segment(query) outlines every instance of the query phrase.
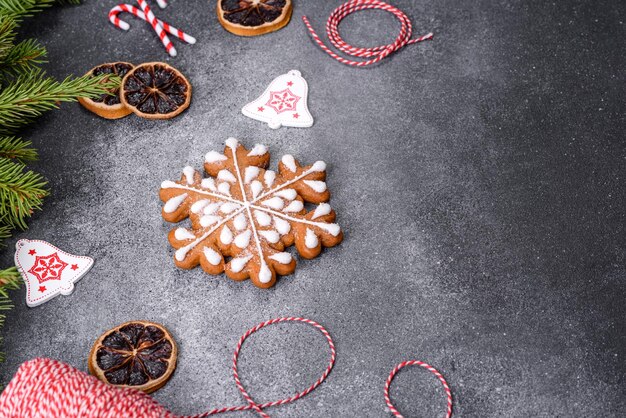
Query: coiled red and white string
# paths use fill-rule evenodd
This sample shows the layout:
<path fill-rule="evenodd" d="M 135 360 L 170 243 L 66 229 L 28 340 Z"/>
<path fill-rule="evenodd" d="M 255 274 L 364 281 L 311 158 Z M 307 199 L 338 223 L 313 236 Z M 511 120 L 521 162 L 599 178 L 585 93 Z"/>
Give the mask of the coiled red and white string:
<path fill-rule="evenodd" d="M 43 358 L 33 360 L 23 363 L 11 381 L 0 395 L 0 412 L 9 416 L 44 416 L 48 418 L 60 418 L 90 416 L 97 416 L 101 418 L 201 418 L 222 413 L 253 410 L 263 418 L 270 418 L 264 409 L 289 403 L 305 396 L 321 385 L 333 368 L 336 356 L 336 350 L 332 339 L 327 330 L 315 321 L 299 317 L 282 317 L 263 322 L 245 332 L 239 340 L 233 355 L 232 362 L 233 376 L 237 387 L 246 401 L 247 405 L 217 408 L 198 415 L 182 417 L 173 414 L 162 406 L 151 396 L 131 388 L 120 388 L 103 383 L 97 379 L 61 362 Z M 285 322 L 301 322 L 312 326 L 321 332 L 326 339 L 330 350 L 330 362 L 318 380 L 306 389 L 288 398 L 259 404 L 255 402 L 240 381 L 238 369 L 238 359 L 245 340 L 254 333 L 267 326 Z M 447 382 L 437 370 L 423 362 L 413 360 L 401 363 L 394 368 L 386 381 L 384 393 L 387 406 L 396 417 L 402 417 L 393 405 L 389 397 L 389 387 L 395 375 L 405 366 L 418 365 L 427 369 L 437 376 L 442 383 L 446 392 L 448 405 L 447 418 L 452 414 L 452 397 Z"/>
<path fill-rule="evenodd" d="M 331 44 L 340 51 L 351 56 L 361 58 L 370 58 L 364 61 L 358 61 L 347 59 L 337 54 L 324 44 L 313 28 L 306 16 L 301 17 L 314 40 L 322 50 L 341 63 L 352 66 L 363 67 L 377 63 L 391 54 L 405 46 L 434 38 L 432 32 L 411 40 L 412 32 L 412 23 L 405 13 L 393 6 L 380 0 L 351 0 L 336 8 L 329 17 L 326 24 L 326 31 Z M 393 43 L 369 48 L 354 47 L 344 41 L 341 37 L 338 29 L 339 25 L 344 18 L 352 13 L 368 9 L 383 10 L 391 13 L 400 21 L 401 27 L 399 34 Z"/>
<path fill-rule="evenodd" d="M 140 8 L 134 6 L 129 4 L 120 4 L 112 8 L 108 15 L 109 21 L 117 27 L 123 30 L 128 30 L 131 26 L 126 22 L 118 18 L 118 15 L 123 12 L 127 12 L 149 23 L 155 31 L 163 44 L 167 52 L 172 56 L 177 56 L 177 51 L 167 35 L 168 33 L 191 45 L 196 43 L 196 39 L 192 36 L 180 30 L 157 18 L 153 13 L 145 0 L 137 0 Z M 165 8 L 167 4 L 165 0 L 156 0 L 161 8 Z"/>
<path fill-rule="evenodd" d="M 398 418 L 403 418 L 403 415 L 401 415 L 392 403 L 389 394 L 390 386 L 396 374 L 403 368 L 409 366 L 414 366 L 414 365 L 422 367 L 434 374 L 439 379 L 443 386 L 446 396 L 447 405 L 446 418 L 450 418 L 452 414 L 452 394 L 448 384 L 444 377 L 438 370 L 426 363 L 416 360 L 408 360 L 410 361 L 405 361 L 397 365 L 390 373 L 386 381 L 384 391 L 384 395 L 386 403 L 391 413 Z"/>

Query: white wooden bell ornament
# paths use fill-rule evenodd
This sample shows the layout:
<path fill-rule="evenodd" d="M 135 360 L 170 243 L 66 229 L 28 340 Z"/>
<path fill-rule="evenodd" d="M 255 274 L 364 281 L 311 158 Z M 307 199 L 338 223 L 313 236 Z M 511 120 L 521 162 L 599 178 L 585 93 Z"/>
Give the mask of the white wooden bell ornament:
<path fill-rule="evenodd" d="M 26 302 L 28 306 L 33 307 L 41 304 L 59 295 L 70 295 L 74 289 L 74 283 L 81 279 L 93 265 L 94 260 L 90 257 L 73 255 L 65 252 L 45 241 L 21 239 L 16 243 L 15 263 L 26 285 Z"/>
<path fill-rule="evenodd" d="M 307 101 L 308 99 L 308 86 L 306 81 L 298 70 L 292 70 L 287 73 L 279 76 L 273 80 L 261 96 L 243 107 L 242 112 L 247 117 L 267 123 L 270 128 L 277 129 L 283 126 L 304 128 L 313 126 L 313 119 L 308 109 Z"/>

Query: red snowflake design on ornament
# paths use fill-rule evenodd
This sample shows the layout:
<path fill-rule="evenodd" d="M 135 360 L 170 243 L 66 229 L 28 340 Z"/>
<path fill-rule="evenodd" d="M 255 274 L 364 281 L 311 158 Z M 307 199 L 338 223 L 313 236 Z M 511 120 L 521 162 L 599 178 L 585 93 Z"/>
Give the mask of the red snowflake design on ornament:
<path fill-rule="evenodd" d="M 34 264 L 28 272 L 32 274 L 38 279 L 39 283 L 42 283 L 49 280 L 60 280 L 61 273 L 68 264 L 61 260 L 56 252 L 48 256 L 37 256 Z"/>
<path fill-rule="evenodd" d="M 265 104 L 273 109 L 278 113 L 281 113 L 287 111 L 292 111 L 296 109 L 296 105 L 300 98 L 300 96 L 294 95 L 288 87 L 287 89 L 279 91 L 274 91 L 270 92 L 270 96 L 268 102 Z"/>

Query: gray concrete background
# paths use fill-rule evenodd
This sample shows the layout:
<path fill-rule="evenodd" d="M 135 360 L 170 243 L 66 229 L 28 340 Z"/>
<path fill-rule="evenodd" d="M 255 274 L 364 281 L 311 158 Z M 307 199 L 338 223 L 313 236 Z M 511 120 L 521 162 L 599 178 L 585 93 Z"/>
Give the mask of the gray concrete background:
<path fill-rule="evenodd" d="M 326 382 L 306 399 L 268 411 L 275 417 L 332 416 L 387 417 L 381 390 L 390 369 L 399 361 L 416 357 L 442 370 L 454 391 L 456 417 L 623 416 L 625 408 L 624 361 L 626 342 L 624 313 L 626 167 L 624 65 L 625 3 L 616 1 L 392 1 L 410 16 L 418 34 L 434 31 L 436 40 L 408 47 L 377 67 L 361 70 L 338 64 L 315 47 L 299 18 L 306 13 L 319 31 L 339 1 L 296 1 L 293 22 L 277 33 L 249 39 L 233 36 L 218 26 L 213 2 L 172 0 L 168 8 L 155 14 L 199 38 L 194 47 L 175 42 L 180 56 L 169 60 L 149 26 L 128 16 L 132 29 L 126 34 L 107 24 L 107 11 L 117 2 L 107 0 L 51 10 L 29 21 L 22 35 L 36 37 L 49 49 L 49 72 L 57 77 L 82 73 L 100 62 L 168 60 L 187 75 L 194 87 L 192 104 L 184 114 L 170 121 L 154 122 L 131 117 L 116 121 L 103 120 L 72 103 L 42 118 L 24 134 L 40 151 L 41 161 L 32 165 L 49 179 L 52 195 L 30 223 L 30 230 L 13 238 L 0 257 L 3 266 L 11 264 L 13 243 L 19 238 L 45 239 L 72 253 L 92 256 L 97 262 L 73 293 L 30 310 L 19 291 L 3 331 L 8 359 L 0 368 L 5 383 L 23 361 L 40 355 L 59 359 L 84 370 L 90 345 L 104 330 L 133 318 L 162 322 L 173 332 L 180 347 L 179 366 L 171 381 L 154 396 L 176 413 L 197 413 L 211 407 L 243 403 L 230 375 L 230 356 L 241 333 L 258 322 L 281 315 L 301 315 L 320 321 L 333 335 L 339 352 L 336 367 Z M 200 168 L 205 151 L 221 148 L 228 136 L 269 145 L 275 163 L 288 152 L 309 163 L 321 158 L 328 163 L 332 204 L 345 231 L 345 241 L 314 260 L 300 262 L 296 274 L 282 279 L 271 291 L 174 267 L 166 236 L 170 226 L 160 219 L 159 183 L 177 177 L 186 164 Z M 276 400 L 312 383 L 327 365 L 323 338 L 303 325 L 280 325 L 252 337 L 244 349 L 240 367 L 244 383 L 258 401 Z M 261 93 L 274 76 L 298 68 L 310 84 L 309 106 L 316 121 L 312 129 L 271 129 L 240 114 L 241 106 Z M 391 394 L 406 416 L 442 416 L 446 405 L 439 382 L 423 370 L 413 369 L 399 374 Z M 349 17 L 341 28 L 347 40 L 360 46 L 392 40 L 400 25 L 384 12 L 365 12 Z"/>

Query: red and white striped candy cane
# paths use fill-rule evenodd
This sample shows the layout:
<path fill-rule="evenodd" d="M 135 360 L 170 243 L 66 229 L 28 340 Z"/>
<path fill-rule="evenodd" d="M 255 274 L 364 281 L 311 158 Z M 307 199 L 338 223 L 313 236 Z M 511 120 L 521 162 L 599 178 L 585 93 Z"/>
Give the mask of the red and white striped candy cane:
<path fill-rule="evenodd" d="M 156 0 L 158 5 L 161 9 L 163 9 L 167 7 L 167 1 L 165 0 Z"/>
<path fill-rule="evenodd" d="M 408 17 L 399 9 L 389 4 L 379 0 L 351 0 L 336 8 L 327 19 L 326 29 L 329 40 L 338 50 L 354 57 L 365 58 L 372 58 L 365 61 L 358 61 L 350 60 L 340 56 L 324 44 L 312 27 L 307 17 L 302 15 L 303 21 L 314 40 L 322 50 L 338 61 L 344 64 L 359 67 L 363 67 L 377 63 L 389 55 L 405 46 L 434 38 L 432 32 L 411 40 L 412 24 Z M 340 23 L 348 14 L 367 9 L 374 9 L 383 10 L 392 13 L 401 23 L 400 33 L 393 43 L 370 48 L 360 48 L 349 45 L 340 36 L 338 29 Z"/>
<path fill-rule="evenodd" d="M 161 40 L 165 48 L 169 55 L 173 57 L 177 55 L 177 52 L 162 26 L 156 18 L 148 5 L 147 6 L 146 0 L 136 0 L 147 18 L 148 21 L 152 26 Z"/>
<path fill-rule="evenodd" d="M 435 375 L 443 385 L 447 400 L 447 409 L 446 418 L 450 418 L 452 414 L 452 395 L 448 383 L 438 370 L 426 363 L 416 360 L 408 360 L 410 361 L 405 361 L 397 365 L 391 372 L 385 383 L 384 394 L 386 403 L 391 413 L 398 418 L 403 418 L 403 417 L 394 406 L 391 401 L 389 394 L 390 386 L 396 374 L 404 367 L 416 365 L 426 369 Z"/>
<path fill-rule="evenodd" d="M 143 11 L 136 7 L 129 4 L 120 4 L 120 5 L 113 7 L 109 13 L 109 21 L 117 27 L 123 30 L 127 30 L 131 27 L 128 23 L 120 19 L 118 15 L 123 12 L 127 12 L 149 23 Z M 191 44 L 195 44 L 196 40 L 194 37 L 180 30 L 157 18 L 157 20 L 162 26 L 165 31 L 185 42 Z"/>

